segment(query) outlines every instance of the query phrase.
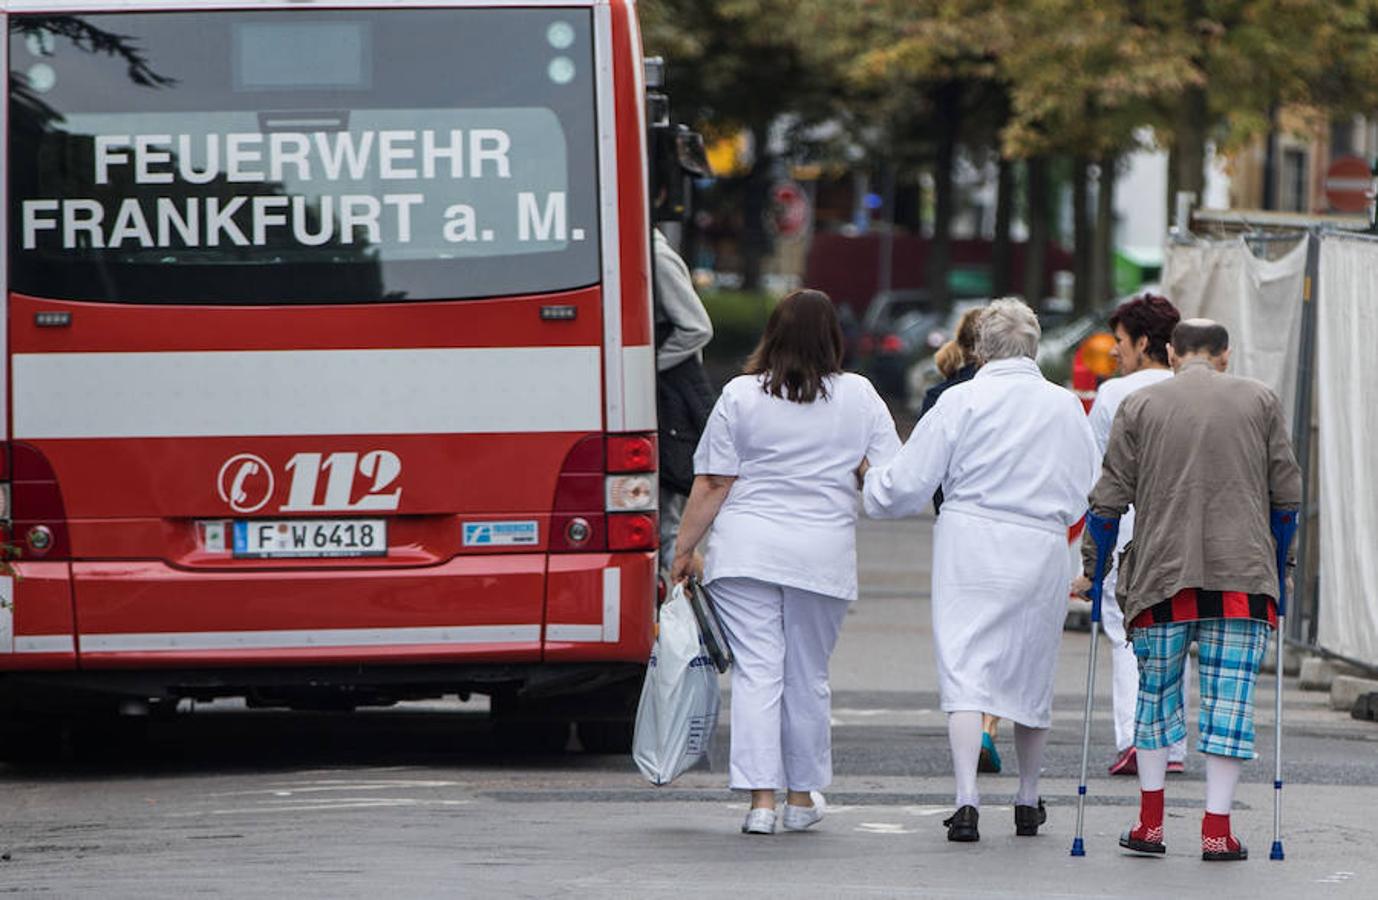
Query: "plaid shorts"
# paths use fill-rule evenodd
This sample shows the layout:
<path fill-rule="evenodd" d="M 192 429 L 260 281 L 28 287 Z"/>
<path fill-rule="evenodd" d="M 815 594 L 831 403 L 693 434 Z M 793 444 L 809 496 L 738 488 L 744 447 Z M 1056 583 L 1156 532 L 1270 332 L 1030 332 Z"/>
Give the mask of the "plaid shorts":
<path fill-rule="evenodd" d="M 1238 759 L 1254 759 L 1253 695 L 1257 676 L 1266 647 L 1269 627 L 1266 623 L 1247 619 L 1207 619 L 1163 624 L 1134 629 L 1132 637 L 1140 672 L 1135 729 L 1135 746 L 1147 750 L 1163 748 L 1186 738 L 1182 683 L 1185 659 L 1191 641 L 1199 643 L 1200 703 L 1198 751 Z"/>

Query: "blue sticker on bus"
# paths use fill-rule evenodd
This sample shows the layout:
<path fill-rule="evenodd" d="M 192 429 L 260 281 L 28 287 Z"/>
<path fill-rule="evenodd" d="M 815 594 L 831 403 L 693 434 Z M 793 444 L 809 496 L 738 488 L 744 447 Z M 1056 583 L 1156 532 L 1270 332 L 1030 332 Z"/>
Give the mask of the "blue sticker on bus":
<path fill-rule="evenodd" d="M 539 530 L 537 521 L 522 521 L 463 522 L 463 546 L 520 546 L 535 545 L 539 543 Z"/>

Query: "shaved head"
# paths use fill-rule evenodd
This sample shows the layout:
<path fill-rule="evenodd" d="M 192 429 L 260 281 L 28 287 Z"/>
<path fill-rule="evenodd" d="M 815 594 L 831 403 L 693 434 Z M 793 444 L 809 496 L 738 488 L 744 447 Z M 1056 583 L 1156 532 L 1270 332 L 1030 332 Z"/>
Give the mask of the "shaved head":
<path fill-rule="evenodd" d="M 1205 354 L 1216 358 L 1229 349 L 1229 334 L 1225 327 L 1211 319 L 1196 318 L 1180 321 L 1173 330 L 1171 338 L 1171 347 L 1178 358 L 1193 354 Z"/>

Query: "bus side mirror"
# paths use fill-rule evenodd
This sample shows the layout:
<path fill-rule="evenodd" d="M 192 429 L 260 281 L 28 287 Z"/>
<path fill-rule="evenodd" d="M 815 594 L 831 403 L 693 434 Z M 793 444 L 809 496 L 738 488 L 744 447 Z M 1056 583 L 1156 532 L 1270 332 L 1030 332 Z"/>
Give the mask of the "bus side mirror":
<path fill-rule="evenodd" d="M 687 211 L 688 179 L 692 177 L 707 177 L 711 174 L 702 137 L 681 124 L 674 125 L 667 123 L 652 126 L 651 169 L 652 217 L 655 222 L 682 221 Z"/>

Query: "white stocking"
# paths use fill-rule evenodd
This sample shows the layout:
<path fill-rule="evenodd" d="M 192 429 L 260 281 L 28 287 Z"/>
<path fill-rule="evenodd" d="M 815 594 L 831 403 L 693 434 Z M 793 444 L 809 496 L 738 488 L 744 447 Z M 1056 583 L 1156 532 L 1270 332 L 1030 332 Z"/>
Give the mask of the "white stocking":
<path fill-rule="evenodd" d="M 979 806 L 980 800 L 977 785 L 977 772 L 982 736 L 982 714 L 977 711 L 957 711 L 948 714 L 948 728 L 956 785 L 956 805 L 960 807 L 966 805 Z"/>
<path fill-rule="evenodd" d="M 1165 747 L 1151 750 L 1138 748 L 1136 752 L 1138 773 L 1141 790 L 1146 791 L 1156 791 L 1163 790 L 1165 786 L 1167 762 L 1170 750 Z"/>
<path fill-rule="evenodd" d="M 1242 760 L 1213 754 L 1205 754 L 1206 762 L 1206 811 L 1218 815 L 1230 815 L 1234 796 L 1242 768 Z"/>
<path fill-rule="evenodd" d="M 1015 800 L 1016 805 L 1036 806 L 1038 799 L 1038 785 L 1044 751 L 1049 733 L 1049 729 L 1027 727 L 1016 723 L 1014 729 L 1016 752 L 1019 765 L 1019 788 Z"/>

